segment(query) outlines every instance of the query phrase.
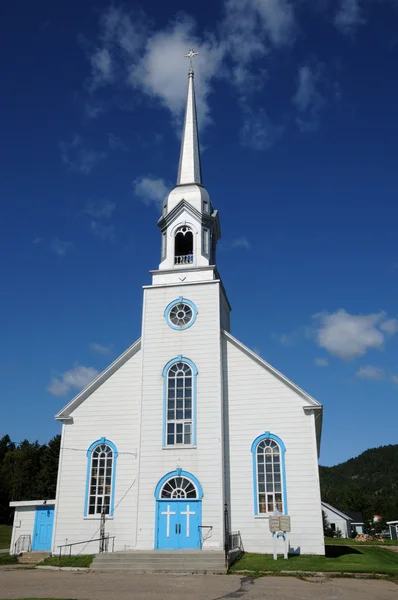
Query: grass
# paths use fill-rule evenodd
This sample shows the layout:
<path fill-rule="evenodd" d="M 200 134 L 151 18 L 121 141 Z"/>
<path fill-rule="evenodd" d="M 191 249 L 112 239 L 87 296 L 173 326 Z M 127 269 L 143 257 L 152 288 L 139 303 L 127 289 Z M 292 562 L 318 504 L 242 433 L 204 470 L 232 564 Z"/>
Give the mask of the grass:
<path fill-rule="evenodd" d="M 308 571 L 366 573 L 374 573 L 390 575 L 398 575 L 398 554 L 382 548 L 366 546 L 361 547 L 330 545 L 326 547 L 326 556 L 300 555 L 291 555 L 287 561 L 280 557 L 275 562 L 272 555 L 252 554 L 245 554 L 229 569 L 233 573 L 237 571 L 245 570 L 256 573 L 263 571 L 271 571 L 275 572 L 282 571 Z"/>
<path fill-rule="evenodd" d="M 13 555 L 11 555 L 7 553 L 0 553 L 0 565 L 6 565 L 13 564 L 17 563 L 17 558 Z"/>
<path fill-rule="evenodd" d="M 325 544 L 330 545 L 346 545 L 350 546 L 355 545 L 364 546 L 369 545 L 373 545 L 388 546 L 386 545 L 398 546 L 398 540 L 384 540 L 384 542 L 381 540 L 372 540 L 364 542 L 358 541 L 354 539 L 346 538 L 325 538 Z"/>
<path fill-rule="evenodd" d="M 40 561 L 40 566 L 45 566 L 68 567 L 82 567 L 86 568 L 91 566 L 94 555 L 79 555 L 70 557 L 66 556 L 62 556 L 60 559 L 59 556 L 54 556 L 48 557 L 41 562 Z"/>
<path fill-rule="evenodd" d="M 8 525 L 0 525 L 0 549 L 10 548 L 12 530 L 12 526 Z"/>

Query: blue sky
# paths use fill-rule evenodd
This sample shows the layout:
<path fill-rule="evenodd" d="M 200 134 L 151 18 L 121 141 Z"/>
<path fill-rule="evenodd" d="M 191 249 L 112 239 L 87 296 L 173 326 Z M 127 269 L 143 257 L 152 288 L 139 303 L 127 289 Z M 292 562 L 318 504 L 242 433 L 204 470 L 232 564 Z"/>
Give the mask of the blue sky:
<path fill-rule="evenodd" d="M 140 335 L 142 285 L 150 283 L 149 271 L 159 265 L 160 234 L 156 225 L 161 199 L 175 182 L 188 66 L 184 54 L 191 46 L 200 51 L 195 68 L 204 182 L 221 217 L 222 235 L 217 262 L 232 305 L 232 333 L 325 405 L 321 464 L 333 465 L 372 447 L 397 442 L 398 357 L 397 144 L 398 137 L 396 64 L 398 55 L 398 0 L 262 0 L 229 0 L 192 4 L 147 0 L 144 4 L 37 0 L 10 4 L 0 25 L 4 56 L 0 102 L 2 125 L 0 196 L 2 201 L 0 274 L 2 411 L 0 435 L 46 441 L 60 430 L 52 416 L 80 389 Z"/>

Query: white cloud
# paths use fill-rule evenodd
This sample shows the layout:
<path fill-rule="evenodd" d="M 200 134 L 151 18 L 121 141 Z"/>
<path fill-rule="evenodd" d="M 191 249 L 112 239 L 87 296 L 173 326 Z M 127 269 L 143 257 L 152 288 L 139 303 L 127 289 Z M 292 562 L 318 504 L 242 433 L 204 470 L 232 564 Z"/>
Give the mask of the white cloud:
<path fill-rule="evenodd" d="M 91 89 L 93 90 L 102 85 L 113 82 L 114 78 L 114 68 L 112 59 L 109 50 L 105 47 L 101 48 L 96 48 L 90 57 L 90 61 L 92 69 L 92 76 Z"/>
<path fill-rule="evenodd" d="M 315 332 L 317 342 L 319 346 L 325 349 L 329 352 L 343 359 L 352 359 L 356 357 L 364 355 L 368 350 L 381 348 L 385 341 L 385 333 L 381 328 L 392 320 L 385 320 L 385 312 L 366 315 L 351 315 L 342 308 L 334 313 L 320 313 L 312 317 L 319 322 L 319 326 Z M 386 327 L 392 329 L 391 324 Z"/>
<path fill-rule="evenodd" d="M 273 146 L 283 132 L 283 128 L 273 125 L 264 109 L 260 109 L 257 113 L 250 111 L 246 111 L 244 123 L 240 133 L 240 141 L 243 146 L 256 150 L 266 150 Z"/>
<path fill-rule="evenodd" d="M 393 335 L 398 332 L 398 319 L 392 318 L 393 319 L 388 319 L 383 322 L 380 326 L 380 329 L 390 335 Z"/>
<path fill-rule="evenodd" d="M 79 391 L 88 385 L 98 374 L 97 369 L 80 365 L 76 365 L 75 367 L 63 373 L 58 377 L 53 377 L 53 378 L 47 389 L 53 396 L 64 396 L 74 389 Z"/>
<path fill-rule="evenodd" d="M 251 246 L 249 242 L 246 237 L 242 236 L 242 237 L 237 238 L 231 242 L 231 247 L 234 248 L 242 248 L 247 249 L 247 250 L 251 248 Z"/>
<path fill-rule="evenodd" d="M 364 379 L 377 380 L 381 380 L 385 378 L 385 374 L 382 368 L 369 365 L 365 365 L 367 366 L 362 366 L 358 369 L 356 373 L 356 377 Z"/>
<path fill-rule="evenodd" d="M 134 194 L 141 199 L 145 205 L 156 204 L 158 207 L 161 206 L 165 197 L 171 188 L 169 187 L 163 179 L 153 177 L 149 175 L 149 176 L 137 178 L 133 183 Z"/>
<path fill-rule="evenodd" d="M 390 379 L 393 383 L 398 384 L 398 375 L 392 375 L 390 378 Z"/>
<path fill-rule="evenodd" d="M 100 354 L 106 355 L 110 353 L 111 351 L 111 347 L 100 344 L 95 342 L 91 342 L 89 345 L 90 349 Z"/>
<path fill-rule="evenodd" d="M 72 250 L 74 246 L 73 242 L 69 241 L 63 241 L 57 238 L 54 238 L 50 243 L 50 249 L 56 254 L 61 257 L 64 257 L 68 252 Z"/>
<path fill-rule="evenodd" d="M 92 220 L 89 225 L 91 231 L 94 235 L 98 237 L 103 241 L 107 241 L 113 243 L 115 240 L 115 225 L 105 225 L 100 221 L 96 220 Z"/>
<path fill-rule="evenodd" d="M 89 174 L 95 165 L 102 160 L 106 158 L 106 153 L 93 150 L 87 147 L 79 135 L 75 134 L 69 142 L 63 141 L 59 143 L 59 147 L 62 161 L 69 170 L 85 174 Z"/>
<path fill-rule="evenodd" d="M 315 358 L 314 361 L 315 366 L 322 367 L 326 367 L 330 364 L 329 363 L 328 359 L 324 358 Z"/>
<path fill-rule="evenodd" d="M 364 23 L 364 20 L 362 16 L 362 12 L 359 0 L 340 0 L 340 3 L 338 11 L 335 16 L 334 21 L 336 27 L 345 33 L 350 33 L 358 26 Z"/>
<path fill-rule="evenodd" d="M 319 114 L 325 102 L 323 97 L 318 88 L 321 81 L 321 65 L 311 66 L 307 64 L 300 67 L 298 71 L 297 89 L 292 101 L 296 107 L 299 114 L 296 119 L 296 123 L 301 131 L 306 132 L 318 130 L 319 124 Z"/>
<path fill-rule="evenodd" d="M 117 150 L 126 151 L 128 150 L 128 146 L 116 135 L 112 133 L 108 133 L 108 142 L 110 150 L 115 151 Z"/>
<path fill-rule="evenodd" d="M 106 218 L 110 218 L 113 214 L 116 207 L 115 203 L 108 200 L 96 201 L 98 202 L 92 201 L 87 202 L 83 212 L 87 214 L 96 219 Z"/>

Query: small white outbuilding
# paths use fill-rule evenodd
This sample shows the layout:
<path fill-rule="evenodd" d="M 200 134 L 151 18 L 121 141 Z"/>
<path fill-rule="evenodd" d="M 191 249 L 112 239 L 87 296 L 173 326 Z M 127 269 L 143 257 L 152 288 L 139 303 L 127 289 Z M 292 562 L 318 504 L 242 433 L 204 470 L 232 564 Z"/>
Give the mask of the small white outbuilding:
<path fill-rule="evenodd" d="M 10 506 L 15 508 L 12 534 L 10 548 L 10 554 L 19 554 L 26 551 L 51 551 L 52 545 L 55 500 L 31 500 L 29 501 L 14 501 L 10 502 Z"/>

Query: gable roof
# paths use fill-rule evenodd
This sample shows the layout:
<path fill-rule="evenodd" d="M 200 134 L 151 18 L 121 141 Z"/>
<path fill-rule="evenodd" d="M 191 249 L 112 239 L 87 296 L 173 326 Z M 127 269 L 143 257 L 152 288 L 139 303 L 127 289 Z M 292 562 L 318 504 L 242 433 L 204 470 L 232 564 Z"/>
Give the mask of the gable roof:
<path fill-rule="evenodd" d="M 349 511 L 346 512 L 346 513 L 350 518 L 353 524 L 364 524 L 364 520 L 363 516 L 361 512 Z"/>
<path fill-rule="evenodd" d="M 324 507 L 338 515 L 344 519 L 348 521 L 351 521 L 351 519 L 347 514 L 340 511 L 331 505 L 323 501 L 321 503 L 323 507 Z"/>
<path fill-rule="evenodd" d="M 112 375 L 122 366 L 126 363 L 128 359 L 135 355 L 141 348 L 141 338 L 140 338 L 134 343 L 110 365 L 80 392 L 60 411 L 55 415 L 55 419 L 62 421 L 70 418 L 72 412 L 79 406 L 97 389 Z"/>
<path fill-rule="evenodd" d="M 304 410 L 315 410 L 315 423 L 317 440 L 318 454 L 320 450 L 321 433 L 322 429 L 322 419 L 323 407 L 320 403 L 289 379 L 281 373 L 257 354 L 251 350 L 228 332 L 224 330 L 222 332 L 225 338 L 232 343 L 238 348 L 243 351 L 246 355 L 252 359 L 296 393 L 307 402 L 307 406 L 304 407 Z"/>

